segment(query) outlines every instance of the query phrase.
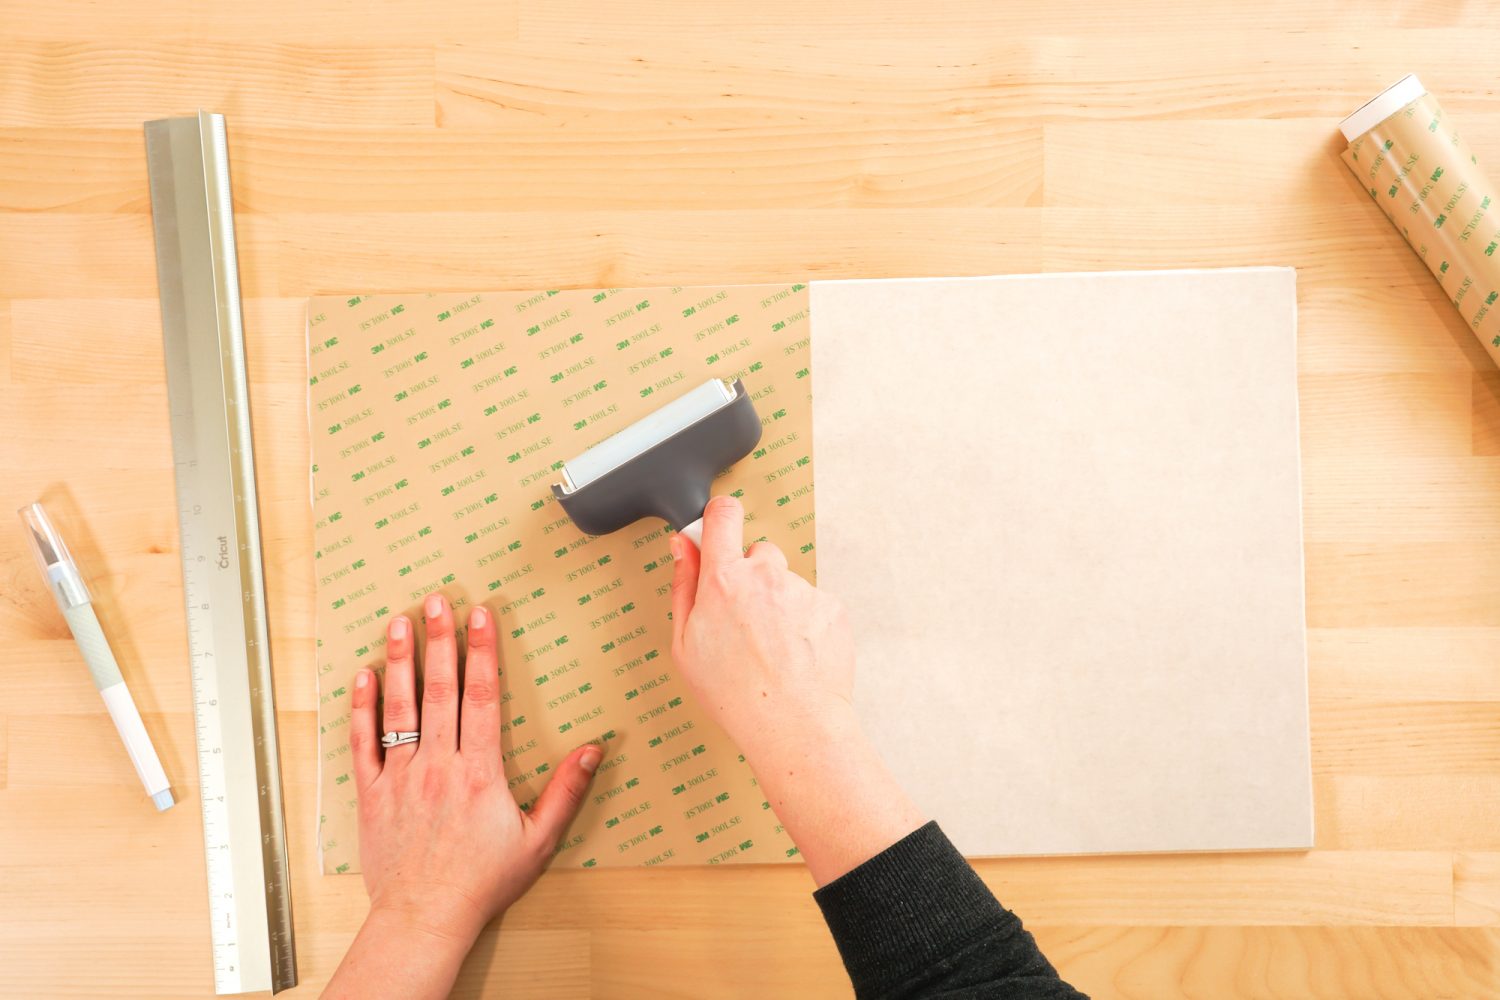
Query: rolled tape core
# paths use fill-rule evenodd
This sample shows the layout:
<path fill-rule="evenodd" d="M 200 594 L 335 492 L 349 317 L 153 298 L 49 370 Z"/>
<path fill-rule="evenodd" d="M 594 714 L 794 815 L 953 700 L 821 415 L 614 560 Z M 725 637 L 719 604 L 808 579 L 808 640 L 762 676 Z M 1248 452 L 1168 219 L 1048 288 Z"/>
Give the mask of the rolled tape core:
<path fill-rule="evenodd" d="M 1352 141 L 1427 92 L 1415 74 L 1408 74 L 1359 108 L 1341 122 L 1340 127 L 1346 141 Z"/>

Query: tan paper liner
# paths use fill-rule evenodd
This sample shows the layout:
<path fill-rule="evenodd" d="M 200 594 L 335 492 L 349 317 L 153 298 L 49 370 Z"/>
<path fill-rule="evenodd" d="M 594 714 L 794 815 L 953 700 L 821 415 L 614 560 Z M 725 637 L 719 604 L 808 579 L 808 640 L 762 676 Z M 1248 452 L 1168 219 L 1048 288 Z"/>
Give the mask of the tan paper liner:
<path fill-rule="evenodd" d="M 743 378 L 763 423 L 761 445 L 716 482 L 715 491 L 739 493 L 747 509 L 746 540 L 768 537 L 786 552 L 792 569 L 811 580 L 814 567 L 808 295 L 805 284 L 357 296 L 311 299 L 308 325 L 320 715 L 320 849 L 325 873 L 354 872 L 358 865 L 356 798 L 348 741 L 351 681 L 360 666 L 381 666 L 385 626 L 394 613 L 420 621 L 422 597 L 439 590 L 453 602 L 460 625 L 481 601 L 497 616 L 502 643 L 503 749 L 506 778 L 523 809 L 532 803 L 559 759 L 581 743 L 602 738 L 608 748 L 589 797 L 553 862 L 568 867 L 787 861 L 796 854 L 737 748 L 697 707 L 671 660 L 670 554 L 665 526 L 647 521 L 597 539 L 579 534 L 550 494 L 563 462 L 707 378 Z"/>

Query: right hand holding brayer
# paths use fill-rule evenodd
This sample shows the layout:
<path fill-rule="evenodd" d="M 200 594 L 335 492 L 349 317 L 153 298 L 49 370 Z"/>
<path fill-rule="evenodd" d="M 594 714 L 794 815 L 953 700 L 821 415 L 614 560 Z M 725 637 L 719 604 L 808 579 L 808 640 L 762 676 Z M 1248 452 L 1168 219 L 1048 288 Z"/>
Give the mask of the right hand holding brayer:
<path fill-rule="evenodd" d="M 819 886 L 866 861 L 922 824 L 924 819 L 884 766 L 856 718 L 852 702 L 855 657 L 853 633 L 842 604 L 792 572 L 782 551 L 764 540 L 743 549 L 743 507 L 733 496 L 713 498 L 704 512 L 701 551 L 676 534 L 670 540 L 674 562 L 672 597 L 674 661 L 702 707 L 742 749 L 773 809 L 786 826 Z"/>

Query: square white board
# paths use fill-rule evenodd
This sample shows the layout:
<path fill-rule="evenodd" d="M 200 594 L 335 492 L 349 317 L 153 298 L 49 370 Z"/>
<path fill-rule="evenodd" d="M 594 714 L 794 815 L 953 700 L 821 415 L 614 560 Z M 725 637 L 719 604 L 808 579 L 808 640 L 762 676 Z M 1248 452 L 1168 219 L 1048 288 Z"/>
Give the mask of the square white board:
<path fill-rule="evenodd" d="M 970 856 L 1307 848 L 1313 841 L 1297 412 L 1295 272 L 1289 268 L 814 282 L 811 289 L 818 582 L 847 603 L 858 635 L 856 703 L 864 723 L 902 784 Z"/>

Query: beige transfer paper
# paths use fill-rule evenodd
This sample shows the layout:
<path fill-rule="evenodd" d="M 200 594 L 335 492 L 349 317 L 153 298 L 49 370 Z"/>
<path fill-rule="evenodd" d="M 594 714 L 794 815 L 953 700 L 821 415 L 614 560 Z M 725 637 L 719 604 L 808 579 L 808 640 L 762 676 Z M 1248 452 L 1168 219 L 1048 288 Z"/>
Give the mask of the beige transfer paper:
<path fill-rule="evenodd" d="M 670 661 L 668 532 L 660 522 L 643 522 L 608 537 L 583 537 L 554 502 L 550 489 L 564 461 L 708 378 L 743 379 L 764 424 L 760 447 L 717 480 L 714 491 L 738 493 L 747 509 L 746 539 L 770 538 L 786 552 L 791 568 L 811 580 L 814 570 L 808 292 L 803 284 L 319 297 L 309 302 L 308 332 L 320 710 L 320 848 L 325 874 L 358 871 L 356 800 L 347 739 L 352 677 L 360 666 L 382 666 L 384 626 L 398 612 L 420 622 L 422 597 L 439 590 L 453 602 L 460 624 L 479 602 L 496 614 L 502 641 L 503 751 L 508 782 L 524 809 L 535 800 L 555 763 L 580 743 L 602 738 L 608 747 L 590 796 L 553 862 L 566 867 L 785 862 L 796 853 L 735 746 L 696 706 Z"/>
<path fill-rule="evenodd" d="M 848 604 L 857 635 L 856 708 L 897 779 L 969 856 L 1307 848 L 1313 838 L 1300 508 L 1294 273 L 1289 268 L 817 283 L 812 284 L 815 450 L 818 475 L 818 583 Z"/>
<path fill-rule="evenodd" d="M 1350 140 L 1341 158 L 1423 261 L 1495 362 L 1500 364 L 1500 218 L 1495 215 L 1497 190 L 1483 173 L 1474 154 L 1433 95 L 1421 90 L 1420 83 L 1410 76 L 1377 98 L 1372 105 L 1403 86 L 1419 95 Z"/>

